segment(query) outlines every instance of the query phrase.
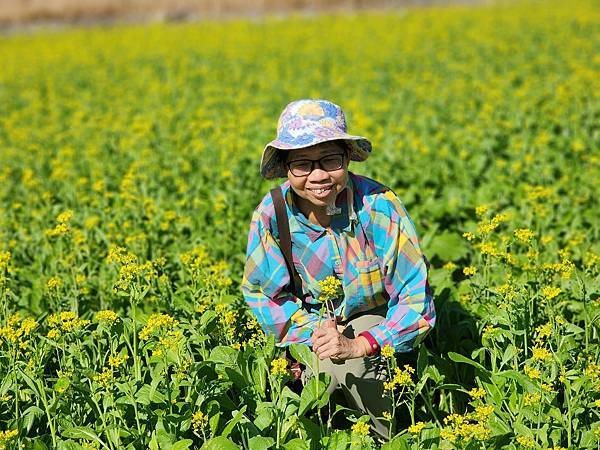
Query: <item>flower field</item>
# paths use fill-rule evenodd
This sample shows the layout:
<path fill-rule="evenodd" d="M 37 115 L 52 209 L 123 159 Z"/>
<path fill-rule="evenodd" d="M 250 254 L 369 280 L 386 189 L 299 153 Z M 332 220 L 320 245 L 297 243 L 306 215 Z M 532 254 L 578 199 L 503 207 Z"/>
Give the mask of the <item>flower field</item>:
<path fill-rule="evenodd" d="M 492 6 L 429 8 L 393 12 L 143 26 L 118 26 L 0 37 L 0 449 L 336 449 L 504 448 L 509 449 L 600 448 L 600 55 L 600 10 L 596 1 L 509 3 Z M 394 400 L 386 440 L 371 432 L 366 416 L 346 408 L 327 409 L 326 377 L 311 378 L 303 390 L 290 388 L 291 373 L 272 337 L 265 336 L 245 306 L 240 289 L 251 212 L 274 183 L 261 180 L 258 169 L 263 145 L 274 137 L 278 114 L 289 101 L 304 97 L 327 98 L 343 106 L 351 133 L 371 138 L 375 151 L 365 163 L 351 163 L 350 170 L 385 183 L 399 195 L 412 217 L 428 259 L 437 312 L 437 325 L 413 356 L 382 351 L 389 374 L 385 392 Z M 297 346 L 291 352 L 310 367 L 308 347 Z"/>

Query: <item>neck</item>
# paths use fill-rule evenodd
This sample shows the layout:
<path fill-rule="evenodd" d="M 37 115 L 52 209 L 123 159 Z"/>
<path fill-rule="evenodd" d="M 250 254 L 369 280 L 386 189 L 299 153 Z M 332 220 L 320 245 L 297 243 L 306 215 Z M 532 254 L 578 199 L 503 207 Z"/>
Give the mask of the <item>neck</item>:
<path fill-rule="evenodd" d="M 313 204 L 309 201 L 298 196 L 294 193 L 297 204 L 302 213 L 307 217 L 310 222 L 323 227 L 328 227 L 331 223 L 332 216 L 327 215 L 326 210 L 326 206 L 318 206 Z"/>

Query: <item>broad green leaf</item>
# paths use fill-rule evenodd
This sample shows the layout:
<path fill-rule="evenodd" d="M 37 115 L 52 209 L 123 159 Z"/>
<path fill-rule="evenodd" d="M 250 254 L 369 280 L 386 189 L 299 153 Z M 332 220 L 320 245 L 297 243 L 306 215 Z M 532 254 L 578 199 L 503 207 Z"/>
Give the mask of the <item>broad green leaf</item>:
<path fill-rule="evenodd" d="M 307 345 L 303 344 L 290 344 L 289 348 L 291 355 L 299 362 L 304 365 L 308 367 L 312 367 L 314 363 L 313 358 L 314 360 L 314 354 Z"/>
<path fill-rule="evenodd" d="M 241 421 L 243 415 L 247 408 L 247 405 L 244 405 L 239 411 L 235 412 L 235 414 L 233 418 L 229 421 L 223 430 L 221 434 L 222 436 L 227 437 L 229 436 L 233 429 L 236 424 Z"/>
<path fill-rule="evenodd" d="M 390 441 L 386 442 L 383 446 L 382 444 L 381 450 L 410 450 L 410 447 L 407 441 L 407 435 L 399 435 L 395 437 Z"/>
<path fill-rule="evenodd" d="M 324 382 L 319 380 L 317 383 L 315 378 L 311 378 L 304 387 L 301 394 L 298 413 L 301 417 L 310 409 L 314 407 L 317 403 L 321 403 L 327 397 L 325 401 L 327 401 L 329 396 L 326 391 L 327 387 Z"/>
<path fill-rule="evenodd" d="M 329 437 L 327 441 L 326 450 L 346 450 L 351 441 L 351 437 L 349 432 L 345 430 L 335 430 Z"/>
<path fill-rule="evenodd" d="M 309 445 L 307 441 L 298 437 L 287 442 L 282 446 L 286 450 L 309 450 Z"/>
<path fill-rule="evenodd" d="M 456 261 L 465 256 L 468 252 L 468 248 L 463 238 L 454 232 L 445 231 L 433 237 L 428 249 L 431 254 L 439 257 L 443 261 Z"/>
<path fill-rule="evenodd" d="M 171 446 L 171 450 L 186 450 L 190 448 L 190 447 L 193 443 L 193 441 L 189 439 L 183 439 L 185 440 L 180 440 L 175 443 Z"/>
<path fill-rule="evenodd" d="M 146 384 L 142 386 L 135 396 L 136 402 L 145 405 L 149 405 L 152 403 L 160 403 L 164 402 L 166 398 L 160 391 L 156 390 L 151 394 L 151 389 L 150 385 Z"/>
<path fill-rule="evenodd" d="M 259 436 L 255 436 L 250 438 L 248 444 L 249 442 L 249 450 L 266 450 L 270 448 L 275 444 L 275 440 L 271 437 Z"/>
<path fill-rule="evenodd" d="M 228 346 L 217 346 L 211 351 L 210 355 L 209 360 L 216 363 L 220 363 L 230 367 L 237 367 L 237 359 L 239 352 L 233 348 Z"/>
<path fill-rule="evenodd" d="M 491 375 L 491 372 L 479 363 L 468 358 L 463 355 L 453 352 L 448 352 L 448 356 L 452 361 L 464 363 L 472 366 L 478 369 L 483 373 L 489 376 Z"/>
<path fill-rule="evenodd" d="M 201 450 L 238 450 L 241 448 L 232 441 L 226 437 L 222 436 L 218 436 L 207 441 L 202 445 Z"/>

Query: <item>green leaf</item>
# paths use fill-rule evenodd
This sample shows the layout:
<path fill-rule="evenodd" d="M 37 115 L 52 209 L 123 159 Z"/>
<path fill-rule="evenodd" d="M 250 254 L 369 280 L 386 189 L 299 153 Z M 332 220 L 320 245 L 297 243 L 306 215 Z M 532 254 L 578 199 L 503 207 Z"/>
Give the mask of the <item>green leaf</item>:
<path fill-rule="evenodd" d="M 233 348 L 228 346 L 217 346 L 210 352 L 209 360 L 216 363 L 220 363 L 230 367 L 237 367 L 237 359 L 239 352 Z"/>
<path fill-rule="evenodd" d="M 303 344 L 290 344 L 289 348 L 291 355 L 299 362 L 310 368 L 313 364 L 314 354 L 307 345 Z"/>
<path fill-rule="evenodd" d="M 64 437 L 75 439 L 84 439 L 94 441 L 100 444 L 104 447 L 106 447 L 106 445 L 97 435 L 92 428 L 84 426 L 74 427 L 68 428 L 62 431 L 61 434 Z"/>
<path fill-rule="evenodd" d="M 530 378 L 523 374 L 519 372 L 512 370 L 508 370 L 497 373 L 497 377 L 504 377 L 515 381 L 524 388 L 528 391 L 532 392 L 538 389 L 536 385 Z"/>
<path fill-rule="evenodd" d="M 448 352 L 448 356 L 452 361 L 457 362 L 464 363 L 472 366 L 478 369 L 483 373 L 491 377 L 491 372 L 479 363 L 468 358 L 463 355 L 453 352 Z"/>
<path fill-rule="evenodd" d="M 222 436 L 226 437 L 230 436 L 229 435 L 232 431 L 235 425 L 240 422 L 243 416 L 243 415 L 247 408 L 247 405 L 244 405 L 240 410 L 236 412 L 234 417 L 229 421 L 223 430 L 221 434 Z"/>
<path fill-rule="evenodd" d="M 282 446 L 286 450 L 309 450 L 309 446 L 308 442 L 303 439 L 299 438 L 296 438 L 289 441 Z"/>
<path fill-rule="evenodd" d="M 407 441 L 407 435 L 398 435 L 388 442 L 381 446 L 381 450 L 410 450 L 410 447 Z"/>
<path fill-rule="evenodd" d="M 345 430 L 337 430 L 331 434 L 327 441 L 326 450 L 346 450 L 351 441 L 351 437 L 349 432 Z"/>
<path fill-rule="evenodd" d="M 201 450 L 238 450 L 241 448 L 232 441 L 226 437 L 222 436 L 218 436 L 207 441 L 202 445 Z"/>
<path fill-rule="evenodd" d="M 419 351 L 417 361 L 417 376 L 418 378 L 422 377 L 423 374 L 428 364 L 429 360 L 428 351 L 424 344 L 419 347 Z"/>
<path fill-rule="evenodd" d="M 275 440 L 271 437 L 257 436 L 253 436 L 255 437 L 250 438 L 249 442 L 248 442 L 250 450 L 265 450 L 271 448 L 275 444 Z"/>
<path fill-rule="evenodd" d="M 53 388 L 55 392 L 61 394 L 63 393 L 70 387 L 71 381 L 70 379 L 65 377 L 60 377 L 55 383 Z"/>
<path fill-rule="evenodd" d="M 187 450 L 193 443 L 193 441 L 189 439 L 184 439 L 178 441 L 172 445 L 171 450 Z"/>
<path fill-rule="evenodd" d="M 254 421 L 255 426 L 260 430 L 263 431 L 268 428 L 271 424 L 273 420 L 273 405 L 270 401 L 269 403 L 263 402 L 257 406 L 256 411 L 256 417 Z"/>
<path fill-rule="evenodd" d="M 439 257 L 442 261 L 457 261 L 468 254 L 468 249 L 464 241 L 464 239 L 454 232 L 445 231 L 433 237 L 432 241 L 428 248 L 428 252 Z"/>
<path fill-rule="evenodd" d="M 207 310 L 209 311 L 204 312 L 200 318 L 198 330 L 205 334 L 209 334 L 213 332 L 216 328 L 218 323 L 218 317 L 215 311 L 211 310 Z"/>
<path fill-rule="evenodd" d="M 152 391 L 150 385 L 146 384 L 142 386 L 135 396 L 136 402 L 145 405 L 149 405 L 152 403 L 161 403 L 165 401 L 165 397 L 160 391 L 156 390 Z"/>
<path fill-rule="evenodd" d="M 298 415 L 302 416 L 313 407 L 317 405 L 322 405 L 326 404 L 329 398 L 327 391 L 327 386 L 324 381 L 319 380 L 317 383 L 315 378 L 311 378 L 306 384 L 303 389 L 300 397 L 300 401 Z"/>

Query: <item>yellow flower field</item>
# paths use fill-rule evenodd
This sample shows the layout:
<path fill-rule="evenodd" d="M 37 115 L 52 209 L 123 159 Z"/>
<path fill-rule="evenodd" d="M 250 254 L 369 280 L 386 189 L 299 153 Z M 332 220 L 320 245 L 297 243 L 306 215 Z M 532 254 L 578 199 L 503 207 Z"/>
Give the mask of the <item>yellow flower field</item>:
<path fill-rule="evenodd" d="M 598 448 L 600 444 L 600 185 L 600 10 L 596 1 L 503 2 L 496 5 L 415 9 L 386 12 L 160 25 L 116 26 L 0 37 L 0 449 L 243 449 Z M 317 411 L 328 404 L 323 377 L 296 393 L 288 385 L 292 377 L 280 351 L 246 308 L 239 288 L 251 212 L 274 183 L 261 180 L 258 169 L 263 145 L 274 137 L 278 114 L 290 100 L 307 97 L 331 99 L 344 108 L 351 133 L 371 138 L 375 150 L 367 162 L 351 164 L 350 170 L 379 180 L 394 189 L 409 210 L 428 259 L 438 318 L 435 329 L 413 356 L 384 352 L 393 409 L 383 416 L 390 426 L 388 439 L 379 439 L 360 412 L 344 409 L 327 421 Z M 292 349 L 301 360 L 306 348 Z"/>

